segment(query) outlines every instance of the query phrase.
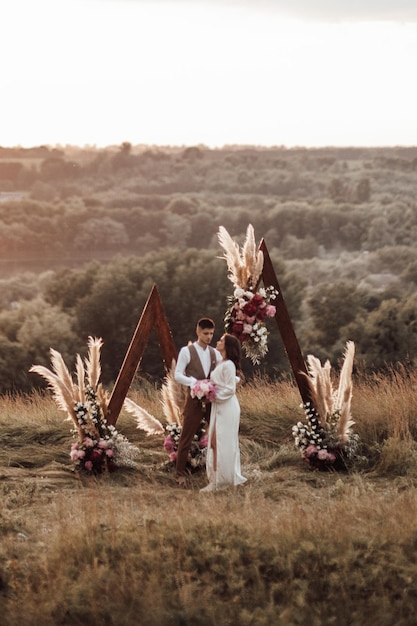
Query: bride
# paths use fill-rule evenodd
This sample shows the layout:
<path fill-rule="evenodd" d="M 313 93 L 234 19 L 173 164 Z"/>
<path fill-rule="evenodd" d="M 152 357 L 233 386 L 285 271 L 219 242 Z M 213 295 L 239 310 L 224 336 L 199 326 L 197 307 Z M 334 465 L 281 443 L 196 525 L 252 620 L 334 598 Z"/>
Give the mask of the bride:
<path fill-rule="evenodd" d="M 247 479 L 241 475 L 241 469 L 239 440 L 240 406 L 236 394 L 237 373 L 240 369 L 241 351 L 240 341 L 234 336 L 230 334 L 224 334 L 217 343 L 216 347 L 224 359 L 215 368 L 210 377 L 216 388 L 216 397 L 211 406 L 206 467 L 209 484 L 200 491 L 206 492 L 219 490 L 231 486 L 235 486 L 244 483 Z"/>

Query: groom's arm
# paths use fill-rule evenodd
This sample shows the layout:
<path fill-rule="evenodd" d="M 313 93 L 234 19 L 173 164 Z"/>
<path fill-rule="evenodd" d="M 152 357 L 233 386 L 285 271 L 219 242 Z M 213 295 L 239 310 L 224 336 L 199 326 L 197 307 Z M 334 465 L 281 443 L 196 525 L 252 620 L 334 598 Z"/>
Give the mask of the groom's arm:
<path fill-rule="evenodd" d="M 174 374 L 175 381 L 179 383 L 188 387 L 192 387 L 195 383 L 197 379 L 191 376 L 187 376 L 185 373 L 186 368 L 190 361 L 190 350 L 186 347 L 182 347 L 179 354 Z"/>

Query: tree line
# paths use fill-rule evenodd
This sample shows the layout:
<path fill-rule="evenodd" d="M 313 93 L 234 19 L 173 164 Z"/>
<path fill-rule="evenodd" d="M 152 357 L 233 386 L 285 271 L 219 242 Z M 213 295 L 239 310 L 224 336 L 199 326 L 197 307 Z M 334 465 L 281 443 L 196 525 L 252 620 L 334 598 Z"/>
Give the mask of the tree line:
<path fill-rule="evenodd" d="M 89 333 L 105 340 L 103 375 L 109 384 L 114 381 L 153 281 L 158 284 L 177 346 L 192 338 L 196 316 L 210 314 L 220 328 L 230 286 L 215 237 L 220 224 L 226 227 L 235 240 L 242 243 L 248 223 L 253 224 L 257 238 L 265 238 L 303 351 L 337 363 L 347 339 L 355 340 L 359 367 L 374 371 L 399 362 L 414 365 L 416 308 L 417 258 L 414 243 L 417 226 L 417 213 L 414 195 L 417 173 L 417 148 L 378 148 L 302 149 L 235 147 L 213 150 L 201 146 L 190 148 L 132 146 L 128 143 L 100 150 L 75 148 L 0 149 L 0 391 L 29 390 L 35 381 L 27 372 L 32 363 L 48 363 L 49 347 L 55 347 L 71 362 L 75 354 L 84 350 Z M 279 335 L 272 322 L 269 353 L 261 370 L 271 376 L 287 376 L 289 368 Z M 143 362 L 143 372 L 155 380 L 163 374 L 158 347 L 152 337 Z M 254 372 L 246 363 L 248 376 Z"/>

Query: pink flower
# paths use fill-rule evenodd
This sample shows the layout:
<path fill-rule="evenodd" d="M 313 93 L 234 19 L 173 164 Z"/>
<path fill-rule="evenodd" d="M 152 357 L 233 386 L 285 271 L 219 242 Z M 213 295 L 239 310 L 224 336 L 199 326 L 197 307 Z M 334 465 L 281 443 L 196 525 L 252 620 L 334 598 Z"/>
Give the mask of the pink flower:
<path fill-rule="evenodd" d="M 252 325 L 247 323 L 243 325 L 243 332 L 246 334 L 250 335 L 252 333 L 253 329 Z"/>
<path fill-rule="evenodd" d="M 176 451 L 172 451 L 174 452 L 171 452 L 169 456 L 169 460 L 170 462 L 174 462 L 176 460 L 177 456 L 177 452 Z"/>
<path fill-rule="evenodd" d="M 93 463 L 90 461 L 86 461 L 84 466 L 87 471 L 91 471 L 93 468 Z"/>
<path fill-rule="evenodd" d="M 168 452 L 172 452 L 174 448 L 174 443 L 172 438 L 171 435 L 169 435 L 165 438 L 163 446 L 165 451 Z"/>
<path fill-rule="evenodd" d="M 328 450 L 322 449 L 318 451 L 318 459 L 322 460 L 326 460 L 328 459 L 328 455 L 327 451 Z"/>
<path fill-rule="evenodd" d="M 327 458 L 328 461 L 332 463 L 336 460 L 336 456 L 332 453 L 328 453 Z"/>
<path fill-rule="evenodd" d="M 100 440 L 98 443 L 98 447 L 104 449 L 108 448 L 109 444 L 107 440 L 101 439 Z"/>
<path fill-rule="evenodd" d="M 276 313 L 276 307 L 273 305 L 268 304 L 266 308 L 266 313 L 268 317 L 273 317 Z"/>
<path fill-rule="evenodd" d="M 211 402 L 215 399 L 216 395 L 216 390 L 214 385 L 211 381 L 207 379 L 197 380 L 191 389 L 191 396 L 194 398 L 203 399 L 207 400 Z"/>
<path fill-rule="evenodd" d="M 108 448 L 105 453 L 108 458 L 112 458 L 114 455 L 114 451 L 112 449 Z"/>
<path fill-rule="evenodd" d="M 83 442 L 86 447 L 94 447 L 94 442 L 90 437 L 86 437 Z"/>
<path fill-rule="evenodd" d="M 207 435 L 203 435 L 200 439 L 199 441 L 200 447 L 204 447 L 203 448 L 208 446 L 208 437 Z"/>
<path fill-rule="evenodd" d="M 310 444 L 304 451 L 304 455 L 308 458 L 314 454 L 317 453 L 317 447 L 312 444 Z"/>

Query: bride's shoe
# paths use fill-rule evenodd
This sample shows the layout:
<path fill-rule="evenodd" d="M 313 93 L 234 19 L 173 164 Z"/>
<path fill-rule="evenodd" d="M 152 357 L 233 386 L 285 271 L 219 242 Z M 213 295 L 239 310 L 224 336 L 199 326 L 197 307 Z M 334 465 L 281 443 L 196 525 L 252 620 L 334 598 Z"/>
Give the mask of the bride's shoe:
<path fill-rule="evenodd" d="M 200 489 L 200 492 L 205 492 L 203 493 L 212 492 L 216 491 L 216 486 L 214 483 L 210 483 L 205 487 Z"/>

